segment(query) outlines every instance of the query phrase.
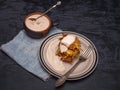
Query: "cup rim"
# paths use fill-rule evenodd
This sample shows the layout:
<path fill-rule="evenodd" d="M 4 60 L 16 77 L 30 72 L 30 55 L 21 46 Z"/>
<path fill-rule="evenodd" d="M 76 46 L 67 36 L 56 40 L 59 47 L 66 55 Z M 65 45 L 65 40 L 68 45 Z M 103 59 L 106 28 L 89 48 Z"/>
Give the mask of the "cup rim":
<path fill-rule="evenodd" d="M 28 27 L 27 27 L 26 23 L 25 23 L 27 18 L 33 15 L 37 14 L 41 15 L 43 13 L 39 12 L 34 12 L 29 14 L 25 17 L 24 22 L 24 24 L 26 28 L 33 32 L 41 32 L 48 31 L 48 30 L 51 26 L 51 22 L 52 24 L 50 17 L 49 16 L 45 14 L 44 16 L 49 20 L 49 25 L 46 29 L 38 31 L 35 31 L 31 29 Z"/>

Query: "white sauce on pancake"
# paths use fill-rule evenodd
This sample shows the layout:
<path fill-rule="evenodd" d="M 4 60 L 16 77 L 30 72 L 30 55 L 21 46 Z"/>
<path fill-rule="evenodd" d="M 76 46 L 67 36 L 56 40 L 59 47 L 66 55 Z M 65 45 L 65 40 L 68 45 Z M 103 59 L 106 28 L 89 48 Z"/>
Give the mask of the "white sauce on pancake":
<path fill-rule="evenodd" d="M 69 46 L 74 42 L 76 37 L 73 35 L 69 34 L 63 38 L 60 43 L 60 48 L 61 52 L 63 52 L 67 51 Z"/>

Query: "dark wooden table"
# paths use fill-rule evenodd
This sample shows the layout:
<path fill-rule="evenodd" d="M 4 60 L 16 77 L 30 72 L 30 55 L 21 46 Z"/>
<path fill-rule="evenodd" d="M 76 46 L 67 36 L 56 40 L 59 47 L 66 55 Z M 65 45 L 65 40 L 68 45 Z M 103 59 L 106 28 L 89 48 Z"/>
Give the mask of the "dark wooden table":
<path fill-rule="evenodd" d="M 75 81 L 69 81 L 65 83 L 62 87 L 56 88 L 59 90 L 113 90 L 120 90 L 120 1 L 118 0 L 62 0 L 62 5 L 58 7 L 47 14 L 51 17 L 51 18 L 53 22 L 57 21 L 59 23 L 58 28 L 60 28 L 64 30 L 74 31 L 75 32 L 80 33 L 86 36 L 93 41 L 98 50 L 99 56 L 99 60 L 98 65 L 96 69 L 93 74 L 86 78 L 81 80 Z M 24 17 L 28 14 L 32 12 L 39 11 L 43 12 L 47 9 L 53 4 L 57 2 L 57 0 L 0 0 L 0 45 L 1 45 L 8 42 L 13 39 L 15 35 L 17 35 L 20 30 L 24 29 L 23 24 Z M 44 82 L 42 80 L 35 76 L 29 73 L 21 67 L 9 57 L 4 53 L 0 50 L 0 90 L 57 90 L 54 86 L 56 79 L 57 78 L 51 77 L 48 81 Z"/>

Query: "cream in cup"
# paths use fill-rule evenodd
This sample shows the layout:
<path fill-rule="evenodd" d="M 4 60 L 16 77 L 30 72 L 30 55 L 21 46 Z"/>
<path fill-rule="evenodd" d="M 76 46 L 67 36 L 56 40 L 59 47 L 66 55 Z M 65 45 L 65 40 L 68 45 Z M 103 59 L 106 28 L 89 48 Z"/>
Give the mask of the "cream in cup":
<path fill-rule="evenodd" d="M 40 16 L 41 15 L 43 14 L 39 12 L 35 12 L 33 13 L 32 13 L 26 16 L 24 21 L 25 29 L 27 33 L 27 35 L 33 38 L 40 38 L 46 35 L 48 32 L 51 26 L 51 19 L 46 15 L 43 16 L 34 21 L 30 20 L 30 18 L 36 18 Z"/>

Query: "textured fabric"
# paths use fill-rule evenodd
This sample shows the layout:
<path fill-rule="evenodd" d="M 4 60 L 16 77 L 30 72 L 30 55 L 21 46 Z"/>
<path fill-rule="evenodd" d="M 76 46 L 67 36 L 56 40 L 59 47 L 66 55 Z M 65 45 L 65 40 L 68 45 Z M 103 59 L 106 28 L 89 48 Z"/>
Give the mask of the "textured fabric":
<path fill-rule="evenodd" d="M 6 44 L 2 45 L 1 48 L 6 54 L 7 52 L 7 55 L 14 59 L 17 63 L 30 72 L 43 79 L 44 81 L 49 78 L 49 74 L 44 71 L 39 62 L 39 56 L 38 54 L 40 46 L 42 42 L 45 38 L 45 37 L 41 39 L 33 39 L 27 36 L 24 30 L 21 30 L 17 36 L 12 40 Z M 61 32 L 61 30 L 56 28 L 52 28 L 54 29 L 50 30 L 49 35 L 54 33 Z"/>

